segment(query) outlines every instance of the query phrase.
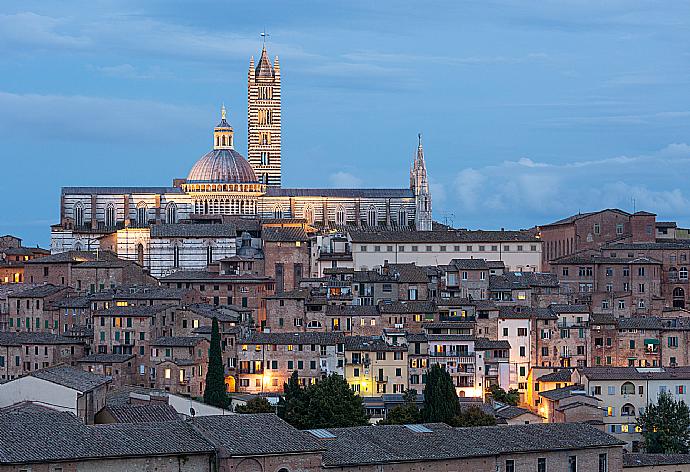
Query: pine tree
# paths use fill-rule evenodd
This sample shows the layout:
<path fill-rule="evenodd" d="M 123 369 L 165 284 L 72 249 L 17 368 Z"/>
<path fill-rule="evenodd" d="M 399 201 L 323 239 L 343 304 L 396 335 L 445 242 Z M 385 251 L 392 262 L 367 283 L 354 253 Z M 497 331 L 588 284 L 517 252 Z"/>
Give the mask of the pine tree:
<path fill-rule="evenodd" d="M 230 401 L 226 393 L 223 362 L 222 362 L 220 334 L 218 320 L 214 317 L 212 321 L 212 327 L 209 357 L 206 379 L 206 388 L 204 392 L 204 402 L 210 405 L 226 409 Z"/>
<path fill-rule="evenodd" d="M 361 397 L 354 392 L 343 377 L 337 374 L 332 374 L 326 378 L 308 387 L 307 394 L 309 401 L 309 428 L 326 428 L 347 427 L 368 425 L 369 418 L 365 411 Z"/>
<path fill-rule="evenodd" d="M 460 408 L 458 398 L 450 376 L 446 370 L 435 364 L 430 369 L 427 376 L 427 380 L 424 391 L 424 406 L 422 410 L 422 418 L 424 422 L 441 422 L 453 425 L 454 418 L 460 413 Z"/>
<path fill-rule="evenodd" d="M 683 400 L 677 400 L 668 392 L 659 393 L 656 404 L 650 404 L 637 420 L 637 426 L 642 429 L 643 443 L 647 453 L 663 453 L 668 454 L 677 453 L 688 454 L 690 442 L 690 410 Z"/>

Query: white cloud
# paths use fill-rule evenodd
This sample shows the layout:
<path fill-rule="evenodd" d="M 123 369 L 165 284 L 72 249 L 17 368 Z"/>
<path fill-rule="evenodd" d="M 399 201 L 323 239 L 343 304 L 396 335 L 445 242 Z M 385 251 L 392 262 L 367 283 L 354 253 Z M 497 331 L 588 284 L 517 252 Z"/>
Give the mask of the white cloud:
<path fill-rule="evenodd" d="M 690 216 L 690 195 L 683 185 L 690 177 L 690 145 L 683 143 L 674 143 L 654 153 L 637 156 L 622 156 L 598 160 L 585 160 L 562 164 L 550 164 L 525 158 L 480 168 L 466 168 L 457 173 L 454 181 L 455 192 L 448 196 L 446 206 L 460 208 L 468 220 L 490 219 L 521 220 L 536 224 L 577 212 L 612 207 L 632 210 L 634 199 L 636 208 L 654 212 L 672 218 Z"/>
<path fill-rule="evenodd" d="M 329 180 L 332 186 L 339 188 L 354 188 L 362 186 L 362 180 L 358 177 L 353 174 L 346 172 L 340 171 L 330 175 Z"/>
<path fill-rule="evenodd" d="M 37 14 L 32 12 L 22 12 L 17 14 L 0 15 L 0 44 L 13 45 L 21 45 L 48 49 L 57 48 L 80 49 L 90 46 L 90 40 L 82 35 L 71 35 L 62 31 L 69 22 L 65 20 Z"/>

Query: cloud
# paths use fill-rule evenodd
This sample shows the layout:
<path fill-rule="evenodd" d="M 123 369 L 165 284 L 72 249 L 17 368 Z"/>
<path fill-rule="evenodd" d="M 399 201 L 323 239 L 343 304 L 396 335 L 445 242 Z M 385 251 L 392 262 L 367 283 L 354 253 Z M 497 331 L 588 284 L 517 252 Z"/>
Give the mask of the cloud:
<path fill-rule="evenodd" d="M 104 75 L 109 77 L 129 79 L 153 79 L 168 78 L 173 77 L 171 73 L 162 70 L 160 67 L 154 66 L 143 69 L 138 68 L 130 64 L 119 64 L 121 65 L 101 66 L 92 67 L 92 69 Z"/>
<path fill-rule="evenodd" d="M 356 188 L 362 186 L 362 180 L 358 177 L 352 174 L 347 172 L 340 171 L 330 175 L 329 180 L 332 186 L 338 188 Z"/>
<path fill-rule="evenodd" d="M 0 91 L 0 135 L 12 136 L 23 133 L 28 133 L 33 137 L 33 130 L 40 129 L 42 138 L 86 140 L 98 141 L 143 139 L 147 141 L 168 140 L 170 136 L 183 136 L 206 121 L 206 114 L 197 108 L 174 105 L 167 103 L 148 100 L 138 100 L 75 95 L 16 94 Z"/>
<path fill-rule="evenodd" d="M 90 39 L 81 35 L 71 35 L 61 31 L 67 27 L 69 22 L 65 20 L 37 14 L 32 12 L 23 12 L 15 14 L 0 15 L 0 43 L 8 46 L 23 45 L 37 48 L 82 49 L 91 45 Z"/>
<path fill-rule="evenodd" d="M 690 193 L 680 184 L 690 179 L 690 145 L 683 143 L 673 143 L 651 154 L 634 156 L 621 156 L 597 160 L 584 160 L 561 164 L 538 162 L 525 158 L 480 168 L 466 168 L 457 173 L 454 180 L 455 191 L 447 197 L 446 206 L 460 209 L 467 220 L 522 220 L 530 225 L 541 223 L 580 211 L 614 207 L 631 210 L 634 199 L 637 210 L 643 209 L 673 218 L 690 216 Z"/>

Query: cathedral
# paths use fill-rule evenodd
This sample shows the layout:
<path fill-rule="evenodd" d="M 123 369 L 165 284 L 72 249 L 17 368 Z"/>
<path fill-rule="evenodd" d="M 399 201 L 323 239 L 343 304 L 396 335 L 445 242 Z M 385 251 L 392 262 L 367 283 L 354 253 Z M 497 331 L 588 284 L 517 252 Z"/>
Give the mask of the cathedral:
<path fill-rule="evenodd" d="M 281 76 L 278 58 L 271 62 L 264 45 L 257 63 L 251 57 L 248 78 L 248 159 L 235 150 L 234 132 L 223 106 L 219 122 L 213 129 L 213 148 L 194 163 L 185 179 L 174 179 L 171 187 L 62 187 L 60 206 L 60 223 L 51 227 L 51 252 L 56 253 L 72 250 L 93 250 L 106 247 L 116 250 L 123 240 L 135 234 L 145 252 L 152 234 L 184 234 L 190 230 L 184 223 L 222 223 L 230 219 L 265 219 L 298 218 L 317 228 L 358 227 L 402 227 L 424 231 L 432 230 L 432 212 L 431 197 L 420 135 L 410 174 L 409 188 L 384 189 L 286 188 L 282 188 L 281 115 Z M 179 228 L 173 231 L 169 225 Z"/>

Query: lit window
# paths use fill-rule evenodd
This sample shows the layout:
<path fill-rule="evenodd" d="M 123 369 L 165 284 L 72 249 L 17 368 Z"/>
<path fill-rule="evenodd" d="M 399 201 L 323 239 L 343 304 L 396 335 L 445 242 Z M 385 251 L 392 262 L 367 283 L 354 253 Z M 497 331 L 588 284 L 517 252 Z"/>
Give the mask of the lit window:
<path fill-rule="evenodd" d="M 166 379 L 170 379 L 171 377 L 171 370 L 170 368 L 166 368 L 164 374 Z"/>

